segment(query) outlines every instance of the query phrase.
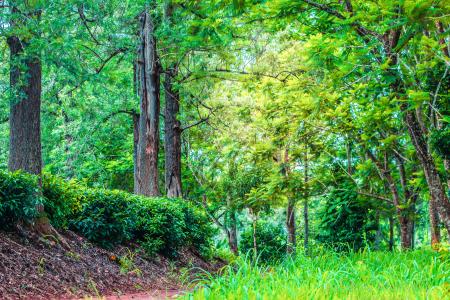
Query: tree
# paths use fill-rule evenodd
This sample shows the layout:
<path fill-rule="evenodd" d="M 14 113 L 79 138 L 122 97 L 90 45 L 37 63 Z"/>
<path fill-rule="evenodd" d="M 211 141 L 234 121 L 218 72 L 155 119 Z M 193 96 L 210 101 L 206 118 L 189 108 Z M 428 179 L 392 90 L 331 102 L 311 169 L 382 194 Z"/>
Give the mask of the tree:
<path fill-rule="evenodd" d="M 176 79 L 178 72 L 178 62 L 170 62 L 169 65 L 165 71 L 164 83 L 165 105 L 164 113 L 165 151 L 165 189 L 168 197 L 182 197 L 181 159 L 181 132 L 182 134 L 181 122 L 177 119 L 180 111 L 180 95 L 177 87 L 175 87 Z M 171 0 L 167 2 L 165 9 L 165 17 L 170 27 L 173 23 L 173 14 L 174 6 Z"/>
<path fill-rule="evenodd" d="M 328 1 L 314 1 L 306 0 L 293 5 L 279 1 L 274 2 L 267 11 L 274 14 L 286 11 L 283 15 L 289 18 L 302 16 L 301 20 L 308 25 L 319 24 L 324 26 L 312 26 L 305 29 L 306 34 L 319 39 L 326 43 L 329 38 L 342 42 L 344 37 L 347 42 L 359 46 L 336 53 L 326 51 L 328 59 L 324 66 L 329 70 L 338 70 L 334 77 L 346 85 L 352 86 L 356 82 L 367 82 L 372 89 L 375 101 L 386 94 L 396 105 L 396 110 L 401 118 L 404 129 L 408 134 L 424 173 L 430 195 L 430 206 L 435 207 L 450 236 L 450 203 L 446 195 L 438 169 L 437 162 L 431 153 L 428 141 L 428 130 L 425 126 L 423 105 L 430 107 L 430 97 L 431 91 L 427 91 L 428 99 L 420 98 L 422 82 L 416 75 L 421 72 L 421 65 L 416 69 L 410 67 L 417 64 L 418 57 L 426 65 L 430 66 L 434 60 L 429 48 L 437 49 L 438 55 L 443 56 L 445 51 L 445 39 L 440 38 L 441 32 L 431 20 L 436 17 L 446 20 L 449 7 L 442 3 L 421 2 L 417 4 L 408 1 L 400 3 L 396 1 L 388 1 L 381 4 L 369 4 L 365 1 L 343 1 L 336 3 Z M 358 63 L 357 67 L 345 66 L 343 57 Z M 422 47 L 426 40 L 430 48 Z M 252 9 L 248 11 L 249 16 L 256 10 Z M 367 15 L 374 16 L 366 19 Z"/>
<path fill-rule="evenodd" d="M 156 46 L 155 29 L 150 9 L 146 8 L 139 18 L 140 22 L 140 44 L 138 54 L 138 65 L 137 70 L 139 85 L 140 106 L 139 125 L 139 136 L 137 154 L 137 165 L 136 172 L 137 178 L 136 182 L 135 193 L 150 196 L 159 196 L 158 167 L 159 139 L 160 90 L 160 65 L 157 53 Z"/>
<path fill-rule="evenodd" d="M 9 162 L 8 166 L 11 171 L 20 170 L 40 176 L 42 168 L 40 112 L 41 107 L 42 77 L 42 69 L 40 60 L 39 49 L 36 49 L 36 42 L 39 38 L 36 31 L 39 25 L 41 11 L 39 7 L 30 5 L 21 1 L 13 1 L 10 3 L 11 17 L 10 23 L 11 31 L 7 39 L 10 51 L 10 81 L 12 94 L 9 119 L 10 125 L 10 139 Z"/>

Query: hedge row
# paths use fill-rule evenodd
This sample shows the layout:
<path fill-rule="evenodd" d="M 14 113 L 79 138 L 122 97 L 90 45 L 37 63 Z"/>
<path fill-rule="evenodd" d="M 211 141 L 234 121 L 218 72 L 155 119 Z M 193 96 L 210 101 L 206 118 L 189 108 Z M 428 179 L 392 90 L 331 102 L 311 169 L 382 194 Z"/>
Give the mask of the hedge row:
<path fill-rule="evenodd" d="M 12 173 L 0 171 L 0 208 L 1 228 L 22 220 L 31 221 L 35 216 L 35 208 L 38 203 L 43 203 L 48 217 L 53 226 L 64 229 L 68 228 L 75 231 L 103 247 L 108 248 L 131 242 L 138 243 L 150 255 L 158 253 L 174 258 L 182 247 L 192 247 L 203 253 L 209 249 L 213 234 L 213 230 L 207 218 L 202 211 L 188 202 L 180 199 L 150 198 L 135 195 L 121 191 L 89 188 L 81 185 L 74 181 L 66 181 L 54 176 L 45 174 L 42 179 L 42 194 L 38 191 L 37 178 L 20 172 Z"/>
<path fill-rule="evenodd" d="M 37 212 L 36 208 L 42 201 L 39 191 L 37 178 L 20 172 L 12 173 L 0 170 L 0 228 L 8 228 L 20 221 L 28 221 L 37 217 Z"/>

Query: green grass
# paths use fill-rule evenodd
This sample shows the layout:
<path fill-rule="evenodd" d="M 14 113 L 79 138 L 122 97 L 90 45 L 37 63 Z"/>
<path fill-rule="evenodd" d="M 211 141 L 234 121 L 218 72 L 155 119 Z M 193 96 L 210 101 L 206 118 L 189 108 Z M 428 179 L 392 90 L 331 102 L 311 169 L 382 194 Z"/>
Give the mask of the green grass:
<path fill-rule="evenodd" d="M 312 257 L 299 256 L 294 259 L 287 260 L 273 267 L 255 266 L 243 259 L 239 260 L 235 265 L 226 267 L 220 276 L 213 277 L 209 275 L 197 285 L 197 289 L 185 298 L 190 299 L 319 299 L 450 299 L 450 256 L 448 252 L 437 253 L 430 250 L 422 250 L 403 253 L 375 252 L 353 253 L 347 254 L 325 253 Z"/>

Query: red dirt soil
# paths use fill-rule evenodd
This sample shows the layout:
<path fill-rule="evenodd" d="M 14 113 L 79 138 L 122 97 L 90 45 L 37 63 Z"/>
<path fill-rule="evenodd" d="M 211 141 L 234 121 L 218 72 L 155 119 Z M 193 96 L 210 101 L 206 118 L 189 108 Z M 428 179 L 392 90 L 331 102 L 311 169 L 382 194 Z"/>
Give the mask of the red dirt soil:
<path fill-rule="evenodd" d="M 150 292 L 131 294 L 127 294 L 120 296 L 119 295 L 115 296 L 109 296 L 97 298 L 92 298 L 92 300 L 156 300 L 171 299 L 175 299 L 177 296 L 182 295 L 182 291 L 178 290 L 155 290 L 151 292 Z M 83 300 L 85 299 L 81 299 L 79 300 Z"/>
<path fill-rule="evenodd" d="M 196 268 L 212 271 L 219 267 L 206 262 L 192 251 L 184 250 L 176 262 L 172 262 L 161 256 L 156 256 L 150 260 L 138 255 L 133 256 L 133 264 L 128 272 L 120 269 L 118 258 L 131 253 L 128 248 L 122 247 L 109 251 L 99 248 L 72 232 L 68 231 L 61 234 L 72 248 L 69 252 L 59 245 L 54 245 L 40 241 L 32 241 L 13 233 L 0 232 L 0 299 L 82 299 L 88 296 L 97 297 L 107 295 L 106 299 L 114 300 L 121 299 L 165 299 L 173 297 L 185 289 L 179 281 L 181 268 L 188 269 Z"/>

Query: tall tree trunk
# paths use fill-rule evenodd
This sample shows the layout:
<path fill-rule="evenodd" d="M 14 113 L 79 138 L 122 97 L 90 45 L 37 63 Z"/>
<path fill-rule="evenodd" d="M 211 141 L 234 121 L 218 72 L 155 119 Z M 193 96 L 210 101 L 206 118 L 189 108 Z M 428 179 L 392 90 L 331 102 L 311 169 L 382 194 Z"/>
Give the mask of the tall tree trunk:
<path fill-rule="evenodd" d="M 444 33 L 445 31 L 443 23 L 439 21 L 436 21 L 435 24 L 437 28 L 439 34 L 442 36 L 439 40 L 439 42 L 442 46 L 442 51 L 444 55 L 448 58 L 450 58 L 450 54 L 449 45 L 446 41 L 444 37 Z M 444 158 L 444 167 L 446 171 L 447 179 L 447 187 L 450 192 L 450 159 L 448 159 Z M 439 122 L 439 127 L 441 127 L 443 122 Z"/>
<path fill-rule="evenodd" d="M 290 254 L 295 253 L 296 240 L 296 236 L 295 215 L 295 201 L 290 198 L 288 201 L 288 203 L 286 211 L 286 217 L 287 239 L 287 253 Z"/>
<path fill-rule="evenodd" d="M 11 171 L 20 170 L 40 176 L 42 169 L 41 140 L 40 119 L 41 93 L 41 82 L 42 74 L 41 65 L 39 57 L 28 57 L 29 54 L 24 54 L 26 42 L 22 41 L 17 37 L 14 36 L 7 39 L 10 50 L 11 67 L 10 70 L 10 81 L 11 89 L 14 94 L 11 100 L 9 121 L 10 125 L 9 161 L 8 166 Z"/>
<path fill-rule="evenodd" d="M 164 84 L 165 90 L 165 108 L 164 112 L 165 118 L 165 185 L 167 197 L 182 197 L 181 163 L 181 124 L 177 117 L 179 110 L 179 93 L 173 86 L 173 80 L 177 73 L 177 70 L 175 66 L 170 66 L 166 72 Z"/>
<path fill-rule="evenodd" d="M 224 221 L 222 222 L 216 217 L 214 215 L 208 208 L 206 194 L 201 197 L 203 198 L 202 205 L 204 208 L 206 213 L 209 217 L 226 235 L 228 242 L 229 247 L 232 252 L 237 256 L 239 255 L 238 249 L 237 232 L 237 227 L 236 212 L 234 208 L 232 208 L 230 198 L 227 198 L 227 213 L 224 218 Z"/>
<path fill-rule="evenodd" d="M 288 199 L 288 202 L 286 210 L 286 218 L 287 240 L 287 246 L 286 250 L 288 254 L 295 253 L 296 249 L 296 232 L 295 205 L 295 201 L 291 195 Z M 289 162 L 289 151 L 287 147 L 284 151 L 284 167 L 282 171 L 284 175 L 286 180 L 288 180 L 290 171 Z"/>
<path fill-rule="evenodd" d="M 179 107 L 180 97 L 178 89 L 174 87 L 174 81 L 178 73 L 178 66 L 174 63 L 168 66 L 165 75 L 164 87 L 165 89 L 165 108 L 164 112 L 165 120 L 165 186 L 167 197 L 182 197 L 181 161 L 181 132 L 182 134 L 181 124 L 177 117 L 179 113 Z M 172 18 L 174 9 L 174 5 L 172 0 L 166 0 L 165 3 L 164 17 L 169 27 L 173 27 L 173 22 Z"/>
<path fill-rule="evenodd" d="M 304 208 L 303 212 L 304 222 L 304 246 L 305 254 L 308 255 L 309 253 L 309 206 L 308 199 L 307 197 L 304 201 Z"/>
<path fill-rule="evenodd" d="M 414 111 L 411 110 L 404 104 L 402 108 L 409 134 L 416 151 L 418 157 L 423 169 L 428 186 L 430 195 L 430 207 L 434 207 L 447 230 L 450 239 L 450 203 L 445 191 L 433 158 L 429 150 L 428 145 Z M 433 219 L 431 208 L 430 210 L 430 220 Z"/>
<path fill-rule="evenodd" d="M 154 35 L 154 25 L 152 21 L 150 12 L 146 9 L 140 16 L 140 35 L 141 41 L 138 54 L 138 69 L 139 85 L 140 107 L 139 130 L 139 136 L 137 156 L 137 182 L 136 193 L 148 196 L 159 196 L 158 175 L 159 132 L 160 96 L 160 68 L 157 55 L 156 42 Z"/>
<path fill-rule="evenodd" d="M 138 180 L 138 166 L 137 168 L 138 160 L 138 156 L 139 136 L 139 118 L 140 120 L 139 114 L 135 113 L 133 115 L 133 159 L 134 173 L 133 171 L 134 177 L 134 193 L 138 195 L 138 185 L 139 187 Z"/>
<path fill-rule="evenodd" d="M 408 228 L 410 239 L 411 237 L 410 246 L 411 244 L 411 249 L 414 249 L 415 247 L 415 217 L 411 218 L 407 218 L 409 219 L 409 230 Z M 412 201 L 410 205 L 410 211 L 412 211 L 415 215 L 415 201 Z"/>
<path fill-rule="evenodd" d="M 440 231 L 439 226 L 439 217 L 435 204 L 435 202 L 430 200 L 429 203 L 429 210 L 430 224 L 431 244 L 433 246 L 440 243 L 441 239 Z"/>
<path fill-rule="evenodd" d="M 9 123 L 10 125 L 10 136 L 8 170 L 12 171 L 21 170 L 39 176 L 39 185 L 41 186 L 42 159 L 40 117 L 42 82 L 42 69 L 39 55 L 28 49 L 30 41 L 24 40 L 17 36 L 8 36 L 7 41 L 10 52 L 10 83 L 11 91 Z M 37 231 L 47 231 L 50 227 L 49 221 L 45 217 L 43 205 L 38 205 L 36 208 L 40 216 L 35 222 L 34 227 Z M 15 3 L 11 1 L 11 12 L 17 14 L 25 14 L 20 17 L 26 19 L 35 17 L 39 18 L 39 12 L 21 12 L 15 7 Z M 11 21 L 9 25 L 17 31 L 23 30 L 27 25 L 27 21 Z"/>
<path fill-rule="evenodd" d="M 445 192 L 433 157 L 428 147 L 426 136 L 426 129 L 421 119 L 421 115 L 411 108 L 406 102 L 402 102 L 400 108 L 404 116 L 404 122 L 408 130 L 409 135 L 424 172 L 429 190 L 431 200 L 430 207 L 435 207 L 438 214 L 447 229 L 449 240 L 450 238 L 450 202 Z M 398 79 L 390 85 L 395 94 L 404 94 L 405 92 L 400 81 L 401 76 L 397 73 L 397 69 L 398 60 L 395 52 L 391 51 L 397 46 L 401 32 L 398 28 L 396 38 L 390 42 L 390 47 L 386 44 L 386 52 L 390 59 L 389 64 L 393 67 L 387 71 Z M 448 58 L 448 48 L 441 49 Z M 439 23 L 437 23 L 438 31 L 441 32 L 441 28 Z M 430 219 L 433 218 L 431 209 L 430 211 Z M 445 45 L 445 40 L 440 41 Z"/>
<path fill-rule="evenodd" d="M 39 176 L 39 186 L 42 186 L 41 176 L 42 168 L 41 134 L 40 121 L 41 96 L 42 88 L 42 69 L 39 54 L 33 54 L 33 49 L 27 49 L 29 42 L 24 40 L 17 36 L 11 36 L 6 39 L 10 50 L 10 83 L 12 94 L 10 102 L 10 114 L 9 118 L 10 126 L 10 139 L 8 169 L 11 171 L 21 170 Z M 43 205 L 39 204 L 36 208 L 39 215 L 32 225 L 32 229 L 43 236 L 51 236 L 57 239 L 66 250 L 71 248 L 66 242 L 51 225 L 45 214 Z M 24 19 L 40 17 L 40 11 L 32 11 L 26 15 L 23 15 Z M 11 12 L 24 14 L 15 8 L 15 2 L 11 2 Z M 21 29 L 22 24 L 11 22 L 11 27 L 17 29 Z"/>
<path fill-rule="evenodd" d="M 407 208 L 402 209 L 403 218 L 403 222 L 405 222 L 404 236 L 405 239 L 409 239 L 407 246 L 412 249 L 413 247 L 413 241 L 414 237 L 413 235 L 414 221 L 413 223 L 415 212 L 415 197 L 413 197 L 413 193 L 408 185 L 407 175 L 404 163 L 404 157 L 397 152 L 395 156 L 397 162 L 400 179 L 400 183 L 403 191 L 404 199 L 404 205 Z"/>

